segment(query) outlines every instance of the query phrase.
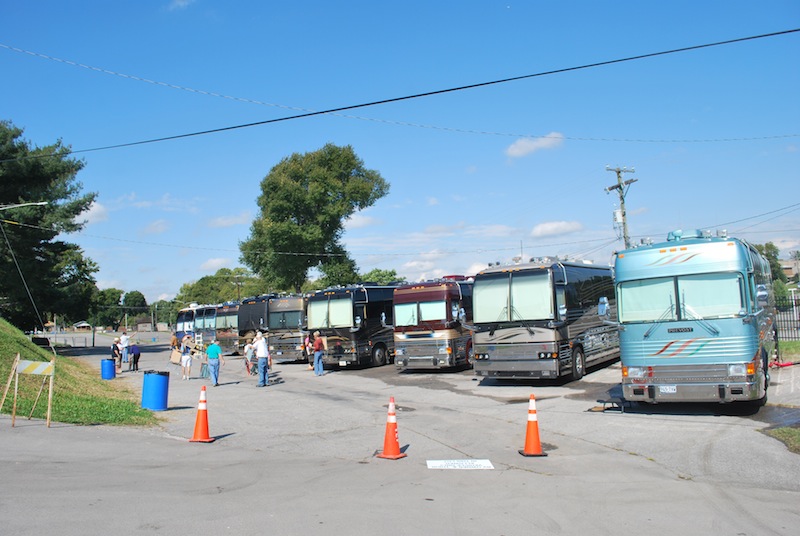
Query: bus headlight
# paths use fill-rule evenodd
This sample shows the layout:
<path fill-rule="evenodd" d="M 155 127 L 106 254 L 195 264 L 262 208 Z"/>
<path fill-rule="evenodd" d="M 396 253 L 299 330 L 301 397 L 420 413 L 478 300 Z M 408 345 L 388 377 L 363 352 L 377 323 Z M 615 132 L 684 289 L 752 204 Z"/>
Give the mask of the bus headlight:
<path fill-rule="evenodd" d="M 728 376 L 743 376 L 747 375 L 747 364 L 741 363 L 743 364 L 732 364 L 728 365 Z"/>
<path fill-rule="evenodd" d="M 623 377 L 632 378 L 637 378 L 639 379 L 647 377 L 649 373 L 648 367 L 622 367 L 622 373 Z"/>

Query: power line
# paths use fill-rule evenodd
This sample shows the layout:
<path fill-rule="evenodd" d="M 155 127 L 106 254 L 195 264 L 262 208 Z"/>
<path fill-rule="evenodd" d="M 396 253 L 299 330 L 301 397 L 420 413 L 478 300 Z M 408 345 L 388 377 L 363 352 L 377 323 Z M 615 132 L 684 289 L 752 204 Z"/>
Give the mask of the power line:
<path fill-rule="evenodd" d="M 303 113 L 260 121 L 175 135 L 92 148 L 60 152 L 59 156 L 121 148 L 181 139 L 257 126 L 322 115 L 330 115 L 349 110 L 369 107 L 478 88 L 533 78 L 565 73 L 644 59 L 720 46 L 800 32 L 800 28 L 692 46 L 604 61 L 507 78 L 397 97 L 383 99 L 364 103 L 333 108 L 321 111 L 310 111 Z M 26 52 L 6 45 L 0 45 L 8 50 Z M 184 89 L 183 87 L 166 84 L 162 85 Z M 98 70 L 102 72 L 120 74 L 112 71 Z M 129 77 L 143 81 L 147 80 L 136 77 Z M 38 155 L 35 157 L 44 157 L 53 155 Z M 218 95 L 208 92 L 203 92 L 213 96 Z M 791 134 L 784 137 L 793 137 L 797 134 Z M 0 160 L 1 163 L 10 160 Z"/>

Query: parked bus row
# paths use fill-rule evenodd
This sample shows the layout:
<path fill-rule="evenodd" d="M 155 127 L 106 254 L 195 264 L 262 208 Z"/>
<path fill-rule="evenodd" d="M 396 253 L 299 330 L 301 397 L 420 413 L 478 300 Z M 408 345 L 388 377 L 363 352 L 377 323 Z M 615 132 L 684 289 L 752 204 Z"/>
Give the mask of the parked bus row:
<path fill-rule="evenodd" d="M 189 307 L 179 312 L 177 334 L 190 333 L 201 343 L 217 337 L 227 353 L 235 353 L 260 330 L 266 337 L 274 361 L 307 361 L 304 338 L 318 331 L 325 344 L 324 364 L 330 368 L 378 366 L 393 362 L 398 370 L 473 368 L 477 376 L 501 379 L 581 379 L 589 367 L 621 358 L 623 395 L 626 400 L 652 402 L 675 401 L 766 402 L 769 357 L 778 351 L 774 301 L 769 263 L 752 245 L 738 239 L 699 230 L 684 234 L 676 230 L 661 244 L 646 244 L 616 253 L 615 267 L 540 258 L 524 263 L 490 266 L 473 277 L 449 276 L 433 281 L 396 285 L 361 284 L 322 290 L 301 297 L 267 294 L 225 304 Z"/>

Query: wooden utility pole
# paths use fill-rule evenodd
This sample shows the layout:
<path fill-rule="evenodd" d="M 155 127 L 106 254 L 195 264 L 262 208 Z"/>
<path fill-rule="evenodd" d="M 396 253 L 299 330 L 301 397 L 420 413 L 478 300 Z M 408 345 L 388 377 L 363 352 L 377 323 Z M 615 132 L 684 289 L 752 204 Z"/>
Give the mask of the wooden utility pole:
<path fill-rule="evenodd" d="M 620 201 L 621 222 L 622 222 L 624 244 L 627 250 L 631 247 L 627 223 L 627 218 L 625 204 L 625 197 L 630 185 L 638 180 L 634 178 L 624 181 L 622 179 L 622 173 L 631 173 L 635 172 L 635 168 L 628 168 L 622 167 L 612 168 L 606 165 L 606 170 L 615 172 L 617 177 L 617 184 L 605 188 L 606 193 L 609 193 L 613 190 L 617 190 Z"/>

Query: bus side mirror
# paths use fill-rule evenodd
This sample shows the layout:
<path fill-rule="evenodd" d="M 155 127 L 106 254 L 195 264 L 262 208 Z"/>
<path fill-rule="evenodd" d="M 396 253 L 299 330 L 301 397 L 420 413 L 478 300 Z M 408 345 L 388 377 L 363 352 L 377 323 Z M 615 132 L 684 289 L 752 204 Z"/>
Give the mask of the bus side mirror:
<path fill-rule="evenodd" d="M 769 294 L 766 285 L 757 285 L 756 292 L 756 299 L 759 306 L 762 307 L 766 306 L 768 303 L 768 298 Z"/>
<path fill-rule="evenodd" d="M 361 329 L 362 322 L 362 318 L 360 316 L 356 316 L 354 320 L 354 327 L 352 327 L 350 331 L 352 332 L 356 332 Z"/>
<path fill-rule="evenodd" d="M 380 318 L 381 323 L 382 327 L 388 327 L 386 323 L 386 316 L 385 312 L 382 312 Z"/>
<path fill-rule="evenodd" d="M 559 320 L 562 321 L 566 321 L 567 315 L 567 308 L 565 304 L 561 304 L 563 305 L 559 305 L 558 310 Z"/>
<path fill-rule="evenodd" d="M 607 297 L 600 297 L 598 304 L 598 315 L 602 317 L 610 317 L 610 309 L 608 299 Z"/>

